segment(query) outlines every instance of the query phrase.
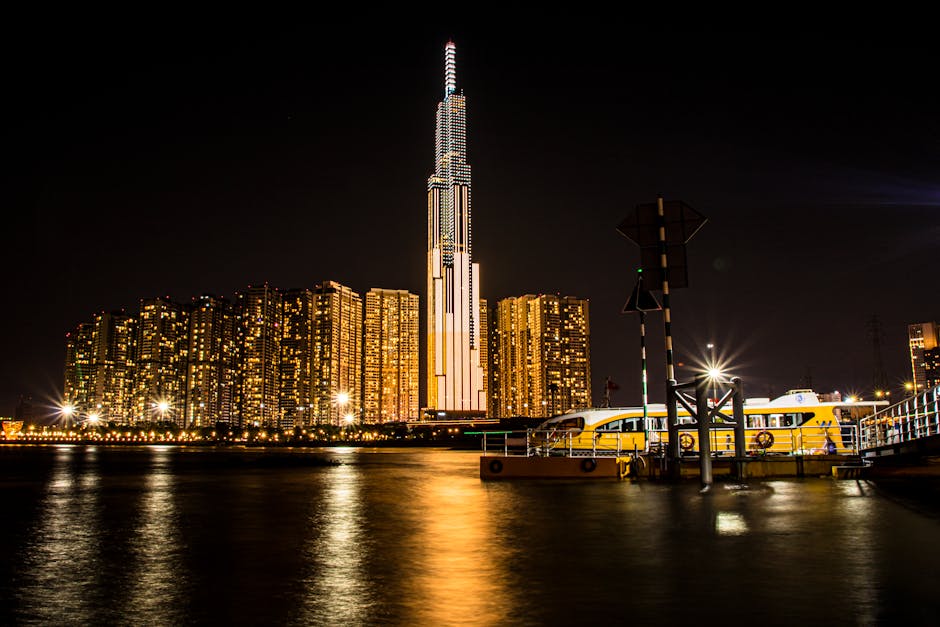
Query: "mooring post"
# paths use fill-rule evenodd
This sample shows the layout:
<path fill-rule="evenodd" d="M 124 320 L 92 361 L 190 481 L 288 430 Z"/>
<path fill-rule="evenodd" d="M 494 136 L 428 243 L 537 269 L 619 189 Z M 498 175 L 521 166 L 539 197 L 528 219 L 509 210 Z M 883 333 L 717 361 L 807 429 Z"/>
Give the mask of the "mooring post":
<path fill-rule="evenodd" d="M 701 372 L 695 378 L 696 416 L 698 423 L 698 431 L 701 485 L 703 492 L 708 491 L 712 483 L 712 468 L 710 434 L 711 423 L 708 402 L 709 376 Z"/>

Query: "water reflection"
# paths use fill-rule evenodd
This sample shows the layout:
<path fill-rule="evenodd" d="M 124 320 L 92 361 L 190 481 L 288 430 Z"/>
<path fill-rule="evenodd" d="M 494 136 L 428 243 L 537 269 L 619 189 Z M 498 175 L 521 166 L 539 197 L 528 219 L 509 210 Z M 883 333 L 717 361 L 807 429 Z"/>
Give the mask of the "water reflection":
<path fill-rule="evenodd" d="M 369 613 L 371 588 L 362 567 L 364 553 L 359 468 L 351 464 L 343 464 L 324 473 L 321 478 L 325 483 L 321 501 L 315 505 L 307 526 L 311 534 L 305 556 L 311 564 L 310 574 L 303 582 L 302 594 L 303 614 L 306 621 L 318 624 L 361 624 Z"/>
<path fill-rule="evenodd" d="M 497 525 L 506 522 L 507 508 L 486 498 L 487 494 L 481 491 L 478 478 L 456 475 L 441 464 L 432 464 L 433 471 L 424 476 L 424 483 L 411 506 L 420 512 L 421 524 L 417 529 L 415 563 L 421 566 L 412 570 L 413 602 L 408 622 L 413 624 L 440 625 L 466 624 L 471 618 L 474 624 L 494 625 L 504 620 L 510 605 L 507 599 L 512 571 L 510 567 L 514 553 L 507 537 Z"/>
<path fill-rule="evenodd" d="M 861 623 L 933 624 L 940 611 L 936 565 L 940 558 L 938 518 L 904 504 L 919 497 L 911 485 L 895 499 L 874 483 L 817 479 L 717 484 L 707 496 L 688 483 L 546 481 L 480 482 L 476 454 L 442 450 L 330 451 L 340 466 L 323 466 L 283 453 L 202 451 L 188 455 L 177 448 L 99 449 L 66 446 L 39 450 L 0 448 L 0 481 L 6 498 L 0 516 L 13 548 L 0 568 L 0 609 L 0 624 L 267 624 L 566 625 L 625 621 L 667 624 L 719 618 L 722 622 Z"/>
<path fill-rule="evenodd" d="M 146 450 L 151 457 L 143 491 L 139 498 L 139 519 L 137 528 L 127 530 L 133 536 L 130 559 L 134 569 L 127 597 L 126 616 L 131 623 L 141 624 L 152 621 L 155 616 L 164 616 L 168 623 L 178 622 L 173 618 L 185 614 L 181 604 L 184 600 L 181 594 L 187 588 L 186 573 L 181 566 L 178 539 L 180 531 L 175 502 L 176 478 L 172 464 L 174 452 L 172 447 L 153 446 Z"/>
<path fill-rule="evenodd" d="M 95 448 L 86 449 L 69 445 L 56 446 L 53 468 L 40 508 L 41 516 L 36 526 L 30 533 L 25 584 L 17 591 L 33 611 L 32 619 L 45 624 L 53 623 L 64 614 L 71 616 L 77 623 L 91 623 L 94 615 L 95 602 L 93 596 L 103 583 L 99 578 L 98 546 L 96 541 L 98 484 L 100 478 L 97 471 Z M 36 604 L 34 599 L 43 599 L 43 603 Z"/>

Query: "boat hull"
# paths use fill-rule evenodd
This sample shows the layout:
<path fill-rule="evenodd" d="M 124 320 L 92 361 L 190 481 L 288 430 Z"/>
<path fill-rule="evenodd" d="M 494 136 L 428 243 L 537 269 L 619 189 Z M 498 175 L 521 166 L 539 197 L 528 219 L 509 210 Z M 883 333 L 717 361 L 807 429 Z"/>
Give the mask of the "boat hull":
<path fill-rule="evenodd" d="M 480 457 L 480 478 L 486 480 L 519 479 L 595 479 L 620 480 L 630 475 L 630 457 L 575 457 L 501 456 L 488 455 Z"/>

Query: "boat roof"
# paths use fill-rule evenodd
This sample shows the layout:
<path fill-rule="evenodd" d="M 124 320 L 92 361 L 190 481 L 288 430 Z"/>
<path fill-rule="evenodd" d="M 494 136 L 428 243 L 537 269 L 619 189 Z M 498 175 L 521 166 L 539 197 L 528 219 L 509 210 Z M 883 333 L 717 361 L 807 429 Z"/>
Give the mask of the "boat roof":
<path fill-rule="evenodd" d="M 887 401 L 820 401 L 818 396 L 813 390 L 791 390 L 786 394 L 772 400 L 768 398 L 747 398 L 744 405 L 746 409 L 758 409 L 763 408 L 772 409 L 808 407 L 868 407 L 875 408 L 888 405 Z M 637 417 L 643 414 L 643 406 L 632 407 L 596 408 L 573 409 L 565 413 L 546 420 L 541 424 L 547 426 L 573 418 L 583 417 L 586 425 L 598 424 L 622 416 Z M 667 406 L 661 403 L 647 405 L 647 412 L 664 412 Z M 681 405 L 677 408 L 679 415 L 689 415 Z M 730 411 L 730 402 L 726 407 Z"/>

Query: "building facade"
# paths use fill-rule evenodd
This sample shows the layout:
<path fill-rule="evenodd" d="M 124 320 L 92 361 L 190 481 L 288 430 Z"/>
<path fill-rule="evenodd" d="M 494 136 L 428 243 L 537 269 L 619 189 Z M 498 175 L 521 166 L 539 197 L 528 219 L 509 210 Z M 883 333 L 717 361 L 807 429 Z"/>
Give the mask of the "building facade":
<path fill-rule="evenodd" d="M 132 412 L 133 385 L 135 369 L 136 320 L 122 312 L 98 313 L 94 318 L 92 374 L 92 380 L 88 402 L 88 414 L 97 416 L 101 421 L 108 422 L 125 423 Z"/>
<path fill-rule="evenodd" d="M 66 335 L 66 349 L 63 405 L 79 412 L 86 411 L 89 406 L 93 386 L 92 379 L 92 367 L 94 356 L 94 323 L 85 322 L 77 325 L 75 329 Z"/>
<path fill-rule="evenodd" d="M 359 419 L 362 407 L 362 300 L 359 294 L 344 285 L 331 281 L 327 281 L 314 288 L 313 371 L 313 403 L 314 424 L 342 425 L 349 418 Z"/>
<path fill-rule="evenodd" d="M 231 424 L 234 413 L 234 391 L 236 364 L 236 339 L 235 316 L 232 303 L 227 299 L 211 295 L 203 295 L 194 299 L 191 312 L 188 340 L 187 386 L 184 412 L 186 428 L 212 427 L 219 423 Z"/>
<path fill-rule="evenodd" d="M 492 417 L 543 417 L 555 415 L 573 408 L 591 407 L 589 305 L 587 300 L 553 295 L 527 295 L 503 300 L 498 303 L 496 332 L 498 356 L 494 360 L 492 381 L 498 386 L 498 411 Z"/>
<path fill-rule="evenodd" d="M 279 425 L 281 312 L 282 300 L 280 291 L 266 284 L 248 287 L 245 291 L 237 293 L 238 327 L 240 351 L 239 358 L 239 379 L 240 396 L 235 402 L 241 412 L 236 424 L 242 426 L 275 426 Z"/>
<path fill-rule="evenodd" d="M 136 332 L 136 353 L 130 422 L 172 422 L 183 426 L 185 398 L 188 326 L 188 311 L 181 304 L 173 302 L 168 298 L 159 297 L 150 299 L 141 299 Z"/>
<path fill-rule="evenodd" d="M 471 229 L 471 169 L 467 159 L 467 125 L 466 98 L 456 89 L 456 48 L 452 41 L 445 46 L 444 99 L 437 105 L 435 170 L 428 180 L 428 233 L 427 338 L 427 407 L 434 410 L 482 415 L 486 412 L 485 365 L 481 360 L 480 269 L 472 260 Z"/>
<path fill-rule="evenodd" d="M 281 428 L 298 427 L 305 427 L 312 424 L 313 392 L 314 317 L 315 303 L 313 291 L 308 289 L 292 289 L 284 292 L 282 321 L 280 375 L 280 424 Z"/>
<path fill-rule="evenodd" d="M 363 421 L 367 423 L 379 423 L 417 419 L 419 410 L 419 297 L 404 290 L 391 290 L 374 288 L 367 293 L 365 302 L 363 368 L 364 382 Z"/>
<path fill-rule="evenodd" d="M 913 390 L 917 392 L 921 392 L 940 384 L 940 370 L 938 370 L 940 355 L 940 326 L 935 322 L 926 322 L 908 325 L 909 339 L 909 349 L 911 361 Z"/>

